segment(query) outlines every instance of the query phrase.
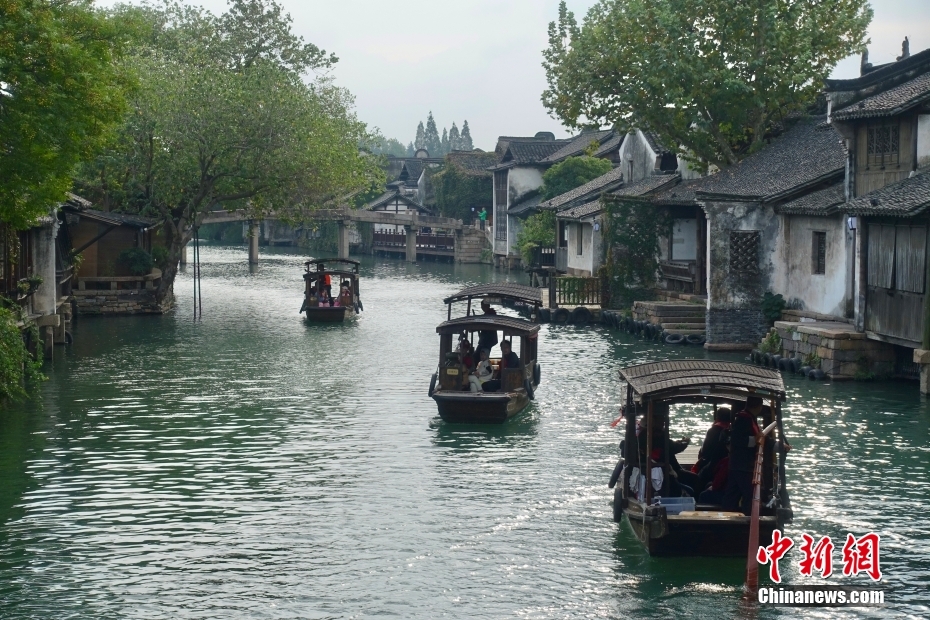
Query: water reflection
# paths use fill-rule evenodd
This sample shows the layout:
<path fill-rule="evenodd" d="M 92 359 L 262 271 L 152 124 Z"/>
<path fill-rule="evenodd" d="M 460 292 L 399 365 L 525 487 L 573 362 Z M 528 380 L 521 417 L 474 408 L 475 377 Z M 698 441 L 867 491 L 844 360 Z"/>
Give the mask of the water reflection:
<path fill-rule="evenodd" d="M 706 357 L 703 348 L 669 348 L 598 328 L 542 326 L 539 352 L 543 380 L 529 409 L 502 427 L 443 425 L 427 392 L 439 345 L 434 328 L 447 317 L 442 298 L 465 286 L 512 277 L 480 266 L 364 260 L 361 271 L 365 311 L 354 323 L 308 325 L 301 316 L 303 256 L 283 250 L 263 251 L 258 271 L 249 268 L 244 247 L 203 247 L 203 320 L 193 321 L 190 270 L 177 281 L 178 310 L 168 317 L 81 318 L 74 346 L 56 360 L 40 399 L 2 411 L 0 426 L 0 616 L 125 618 L 230 617 L 407 617 L 642 618 L 738 616 L 743 560 L 649 559 L 627 525 L 613 524 L 608 485 L 623 427 L 610 428 L 622 399 L 616 370 L 622 365 L 675 357 Z M 822 384 L 789 377 L 784 423 L 793 447 L 787 466 L 796 518 L 789 536 L 881 532 L 883 570 L 897 602 L 875 616 L 928 616 L 926 574 L 930 567 L 930 525 L 920 517 L 930 506 L 923 488 L 930 464 L 928 406 L 912 384 Z M 681 408 L 672 435 L 689 434 L 698 442 L 710 424 L 709 408 Z M 794 560 L 781 566 L 787 583 L 804 583 Z M 842 610 L 824 610 L 808 617 L 848 617 Z M 763 607 L 760 618 L 797 615 Z"/>

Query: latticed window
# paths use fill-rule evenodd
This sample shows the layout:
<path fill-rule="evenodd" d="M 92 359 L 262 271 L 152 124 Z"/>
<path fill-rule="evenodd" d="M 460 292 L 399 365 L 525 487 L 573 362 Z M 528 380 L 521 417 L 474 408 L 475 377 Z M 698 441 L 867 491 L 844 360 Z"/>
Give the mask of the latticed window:
<path fill-rule="evenodd" d="M 825 274 L 826 268 L 826 232 L 814 231 L 812 241 L 812 273 L 816 275 L 819 274 Z"/>
<path fill-rule="evenodd" d="M 506 240 L 507 236 L 507 210 L 508 188 L 508 170 L 503 170 L 494 172 L 495 210 L 494 218 L 495 224 L 495 239 L 500 240 Z"/>
<path fill-rule="evenodd" d="M 758 263 L 760 239 L 760 235 L 759 231 L 730 231 L 730 250 L 729 263 L 731 272 L 746 273 L 754 273 L 758 272 Z"/>
<path fill-rule="evenodd" d="M 899 160 L 900 136 L 900 130 L 897 124 L 891 125 L 879 125 L 867 127 L 867 162 L 868 166 L 876 165 L 880 166 L 897 164 Z"/>

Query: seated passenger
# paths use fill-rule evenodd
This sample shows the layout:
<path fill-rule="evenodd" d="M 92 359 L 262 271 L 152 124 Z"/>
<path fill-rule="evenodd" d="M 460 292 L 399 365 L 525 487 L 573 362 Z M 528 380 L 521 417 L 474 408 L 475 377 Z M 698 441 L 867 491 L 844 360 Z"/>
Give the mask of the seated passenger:
<path fill-rule="evenodd" d="M 690 436 L 677 441 L 668 441 L 669 453 L 667 460 L 678 483 L 689 491 L 694 491 L 697 483 L 697 475 L 682 468 L 675 455 L 685 450 L 690 443 Z M 667 427 L 668 419 L 667 406 L 663 409 L 661 405 L 657 405 L 656 410 L 653 415 L 655 427 L 652 436 L 652 445 L 649 452 L 652 460 L 657 463 L 666 462 L 665 448 L 668 432 Z M 647 434 L 645 430 L 645 420 L 641 422 L 642 430 L 638 434 L 640 457 L 645 463 L 646 453 Z"/>
<path fill-rule="evenodd" d="M 494 373 L 494 378 L 484 383 L 482 387 L 484 392 L 495 392 L 500 390 L 502 386 L 501 380 L 503 370 L 510 368 L 520 368 L 520 362 L 519 358 L 512 350 L 512 346 L 510 341 L 505 340 L 500 343 L 502 356 L 498 370 Z"/>
<path fill-rule="evenodd" d="M 319 301 L 317 294 L 315 289 L 311 289 L 309 298 L 308 296 L 307 305 L 309 307 L 318 307 Z"/>
<path fill-rule="evenodd" d="M 467 372 L 469 373 L 476 367 L 476 362 L 474 359 L 470 344 L 467 340 L 462 340 L 459 345 L 459 350 L 461 363 L 465 366 Z"/>
<path fill-rule="evenodd" d="M 483 385 L 491 379 L 493 371 L 489 362 L 487 349 L 479 349 L 479 355 L 480 359 L 475 370 L 469 376 L 470 391 L 475 392 L 483 391 Z"/>

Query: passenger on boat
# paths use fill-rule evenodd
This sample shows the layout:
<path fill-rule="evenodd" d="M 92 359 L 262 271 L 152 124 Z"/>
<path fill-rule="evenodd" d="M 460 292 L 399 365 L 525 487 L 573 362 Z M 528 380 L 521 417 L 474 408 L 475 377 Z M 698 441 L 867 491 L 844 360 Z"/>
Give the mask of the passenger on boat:
<path fill-rule="evenodd" d="M 307 301 L 307 307 L 318 307 L 319 303 L 319 298 L 317 295 L 315 288 L 310 288 L 310 295 Z"/>
<path fill-rule="evenodd" d="M 728 407 L 721 407 L 714 412 L 714 423 L 707 432 L 699 454 L 698 460 L 693 470 L 698 476 L 696 492 L 701 493 L 714 478 L 717 467 L 720 461 L 728 456 L 727 442 L 729 438 L 731 411 Z"/>
<path fill-rule="evenodd" d="M 466 368 L 466 371 L 469 373 L 475 368 L 476 364 L 469 340 L 462 340 L 459 344 L 460 359 L 462 363 Z"/>
<path fill-rule="evenodd" d="M 488 356 L 488 351 L 485 349 L 479 349 L 478 352 L 480 359 L 474 372 L 469 375 L 470 392 L 476 392 L 483 391 L 483 385 L 492 378 L 493 371 Z"/>
<path fill-rule="evenodd" d="M 688 436 L 677 441 L 668 440 L 669 451 L 668 462 L 674 474 L 672 481 L 677 477 L 677 482 L 689 492 L 692 496 L 696 496 L 697 475 L 682 468 L 675 455 L 685 450 L 691 441 Z M 650 452 L 653 462 L 660 463 L 665 461 L 664 455 L 668 432 L 667 428 L 668 418 L 667 407 L 657 404 L 653 416 L 655 427 L 653 431 L 652 444 Z M 637 433 L 641 460 L 645 463 L 646 455 L 647 436 L 644 417 L 640 423 L 642 431 Z M 672 485 L 670 492 L 674 497 L 681 492 Z"/>
<path fill-rule="evenodd" d="M 510 341 L 505 340 L 500 343 L 502 357 L 498 369 L 494 374 L 494 378 L 484 383 L 482 387 L 484 392 L 495 392 L 500 390 L 502 386 L 501 379 L 503 370 L 509 368 L 519 368 L 520 362 L 518 357 L 512 350 L 512 346 Z"/>
<path fill-rule="evenodd" d="M 352 307 L 352 299 L 351 286 L 348 281 L 343 281 L 340 288 L 339 303 L 340 305 L 346 307 Z"/>
<path fill-rule="evenodd" d="M 323 277 L 324 288 L 326 292 L 328 297 L 331 298 L 332 296 L 332 281 L 330 273 L 326 273 Z"/>
<path fill-rule="evenodd" d="M 329 296 L 327 291 L 324 287 L 319 296 L 319 306 L 333 306 L 333 300 Z"/>
<path fill-rule="evenodd" d="M 727 486 L 729 470 L 729 456 L 724 456 L 717 464 L 710 487 L 702 492 L 698 499 L 698 503 L 705 504 L 720 505 L 724 503 L 724 494 Z"/>
<path fill-rule="evenodd" d="M 725 510 L 734 511 L 739 507 L 745 515 L 751 514 L 753 493 L 752 475 L 755 463 L 757 446 L 764 442 L 767 449 L 775 447 L 775 441 L 770 437 L 764 437 L 761 433 L 758 418 L 763 408 L 763 400 L 759 397 L 750 395 L 747 399 L 746 407 L 736 415 L 731 426 L 730 439 L 729 476 L 723 500 Z M 790 445 L 785 442 L 784 451 L 790 451 Z"/>
<path fill-rule="evenodd" d="M 479 332 L 479 339 L 477 348 L 482 349 L 483 348 L 490 352 L 493 348 L 494 345 L 498 343 L 498 336 L 496 330 L 485 330 Z M 487 300 L 482 300 L 481 307 L 483 314 L 488 316 L 497 315 L 496 311 L 492 308 Z"/>

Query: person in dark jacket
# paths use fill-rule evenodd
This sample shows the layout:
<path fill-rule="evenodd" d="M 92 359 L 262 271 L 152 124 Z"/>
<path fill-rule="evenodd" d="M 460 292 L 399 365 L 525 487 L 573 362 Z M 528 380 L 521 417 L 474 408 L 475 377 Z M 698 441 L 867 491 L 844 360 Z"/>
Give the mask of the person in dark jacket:
<path fill-rule="evenodd" d="M 729 438 L 731 419 L 731 410 L 727 407 L 720 407 L 714 413 L 714 423 L 707 432 L 699 454 L 699 459 L 695 470 L 698 476 L 696 493 L 701 493 L 714 478 L 719 462 L 728 456 L 727 445 Z"/>
<path fill-rule="evenodd" d="M 485 349 L 490 353 L 492 349 L 498 342 L 497 330 L 490 329 L 492 330 L 483 330 L 479 332 L 479 336 L 477 349 Z M 484 316 L 496 316 L 497 312 L 492 308 L 487 300 L 482 300 L 481 307 Z"/>
<path fill-rule="evenodd" d="M 520 359 L 512 350 L 511 341 L 505 340 L 500 343 L 502 356 L 498 370 L 496 371 L 493 379 L 484 383 L 482 387 L 483 391 L 488 392 L 495 392 L 500 390 L 502 386 L 502 382 L 503 370 L 513 368 L 520 368 Z"/>
<path fill-rule="evenodd" d="M 730 431 L 730 444 L 729 471 L 726 489 L 723 500 L 724 509 L 732 512 L 740 508 L 745 515 L 751 514 L 753 494 L 752 478 L 758 446 L 765 443 L 766 448 L 774 447 L 774 439 L 763 436 L 758 421 L 758 416 L 762 412 L 763 402 L 761 398 L 751 395 L 747 400 L 746 407 L 735 416 Z M 785 452 L 790 450 L 790 444 L 784 443 Z"/>

